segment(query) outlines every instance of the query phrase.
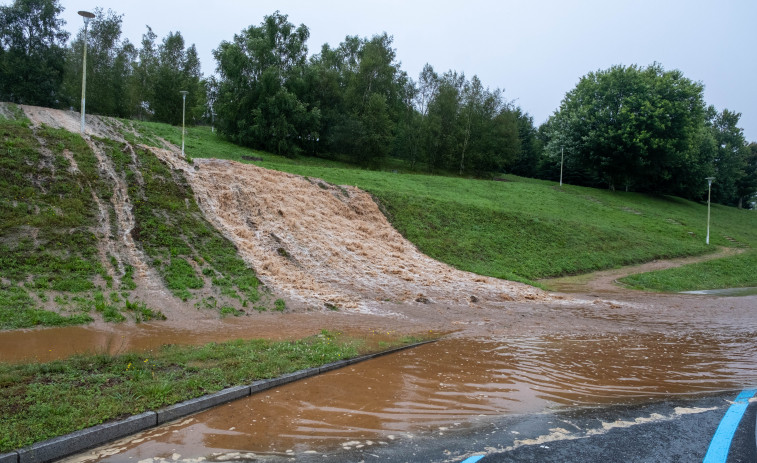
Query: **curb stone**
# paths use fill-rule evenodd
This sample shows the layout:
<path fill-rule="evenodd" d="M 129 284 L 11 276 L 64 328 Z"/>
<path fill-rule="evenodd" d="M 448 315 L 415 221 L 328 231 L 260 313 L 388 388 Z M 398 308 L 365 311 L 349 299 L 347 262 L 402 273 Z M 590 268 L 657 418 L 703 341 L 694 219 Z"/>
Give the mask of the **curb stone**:
<path fill-rule="evenodd" d="M 18 450 L 19 463 L 28 463 L 47 462 L 89 449 L 106 443 L 153 427 L 157 425 L 157 414 L 153 410 L 115 422 L 107 423 L 88 428 L 69 434 L 40 442 Z"/>
<path fill-rule="evenodd" d="M 436 340 L 429 340 L 384 351 L 335 362 L 282 375 L 276 378 L 254 381 L 251 385 L 231 387 L 218 392 L 182 402 L 154 411 L 149 411 L 119 421 L 102 424 L 37 443 L 10 453 L 0 454 L 0 463 L 41 463 L 54 461 L 107 443 L 210 408 L 269 389 L 367 360 L 430 343 Z"/>
<path fill-rule="evenodd" d="M 164 408 L 157 411 L 157 426 L 165 423 L 230 401 L 249 396 L 251 393 L 251 386 L 240 386 L 224 389 L 218 392 L 182 402 Z"/>

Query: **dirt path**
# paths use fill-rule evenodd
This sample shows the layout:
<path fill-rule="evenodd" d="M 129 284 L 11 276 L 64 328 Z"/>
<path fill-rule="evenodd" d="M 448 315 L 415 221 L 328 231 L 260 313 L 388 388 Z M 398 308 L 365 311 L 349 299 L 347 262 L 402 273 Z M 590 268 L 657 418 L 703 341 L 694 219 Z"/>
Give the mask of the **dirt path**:
<path fill-rule="evenodd" d="M 742 253 L 746 249 L 720 247 L 716 252 L 706 255 L 653 261 L 642 264 L 594 272 L 580 275 L 539 280 L 546 287 L 553 290 L 566 293 L 582 293 L 623 294 L 630 295 L 640 292 L 625 287 L 617 283 L 617 280 L 633 274 L 641 273 L 678 267 L 685 265 L 731 256 Z"/>

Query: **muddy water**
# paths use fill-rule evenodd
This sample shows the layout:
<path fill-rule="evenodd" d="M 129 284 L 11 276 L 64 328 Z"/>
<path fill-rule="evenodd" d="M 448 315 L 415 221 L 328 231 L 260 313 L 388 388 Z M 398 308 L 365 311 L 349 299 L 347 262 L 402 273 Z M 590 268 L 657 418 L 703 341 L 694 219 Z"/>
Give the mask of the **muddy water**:
<path fill-rule="evenodd" d="M 153 322 L 137 324 L 96 324 L 89 326 L 59 327 L 27 330 L 0 331 L 0 362 L 36 361 L 41 362 L 59 359 L 82 353 L 106 353 L 115 354 L 131 351 L 144 351 L 157 348 L 165 344 L 198 345 L 237 339 L 265 338 L 275 340 L 300 338 L 318 334 L 321 329 L 333 329 L 369 340 L 378 336 L 372 316 L 335 313 L 294 313 L 285 315 L 275 314 L 257 314 L 253 317 L 228 318 L 220 320 L 202 320 L 190 325 L 180 321 L 176 325 L 169 322 Z"/>
<path fill-rule="evenodd" d="M 745 287 L 741 288 L 735 288 L 719 289 L 709 290 L 687 291 L 681 293 L 683 294 L 711 295 L 716 296 L 726 296 L 737 297 L 752 296 L 757 295 L 757 287 Z"/>
<path fill-rule="evenodd" d="M 364 363 L 275 389 L 211 410 L 92 453 L 89 461 L 133 461 L 145 458 L 188 459 L 201 457 L 220 460 L 245 453 L 292 455 L 360 445 L 376 445 L 413 433 L 440 432 L 476 421 L 480 416 L 538 412 L 549 408 L 631 403 L 655 398 L 731 389 L 757 384 L 755 332 L 725 336 L 703 331 L 682 333 L 630 333 L 613 335 L 524 337 L 515 339 L 449 339 Z"/>

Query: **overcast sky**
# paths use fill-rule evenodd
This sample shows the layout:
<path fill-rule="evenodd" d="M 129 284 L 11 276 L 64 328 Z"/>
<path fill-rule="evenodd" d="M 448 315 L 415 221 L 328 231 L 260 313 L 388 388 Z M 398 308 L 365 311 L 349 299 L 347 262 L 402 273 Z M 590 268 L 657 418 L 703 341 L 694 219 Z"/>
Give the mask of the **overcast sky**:
<path fill-rule="evenodd" d="M 507 97 L 533 116 L 536 125 L 543 123 L 558 107 L 565 94 L 588 72 L 619 65 L 662 63 L 666 70 L 679 69 L 690 79 L 705 84 L 705 101 L 720 110 L 727 109 L 742 113 L 740 122 L 748 141 L 757 141 L 757 0 L 597 0 L 575 1 L 556 0 L 446 1 L 383 0 L 379 1 L 343 0 L 324 1 L 306 0 L 173 1 L 157 0 L 61 0 L 67 29 L 74 35 L 84 24 L 76 12 L 100 7 L 123 15 L 123 36 L 137 45 L 149 24 L 161 40 L 171 31 L 180 31 L 188 45 L 196 44 L 206 77 L 216 69 L 211 51 L 249 25 L 259 25 L 265 16 L 279 9 L 294 25 L 304 24 L 310 29 L 309 54 L 319 53 L 322 44 L 338 45 L 348 35 L 367 37 L 384 32 L 394 37 L 394 46 L 403 70 L 415 80 L 427 61 L 440 73 L 453 69 L 470 77 L 477 74 L 485 86 L 504 89 Z"/>

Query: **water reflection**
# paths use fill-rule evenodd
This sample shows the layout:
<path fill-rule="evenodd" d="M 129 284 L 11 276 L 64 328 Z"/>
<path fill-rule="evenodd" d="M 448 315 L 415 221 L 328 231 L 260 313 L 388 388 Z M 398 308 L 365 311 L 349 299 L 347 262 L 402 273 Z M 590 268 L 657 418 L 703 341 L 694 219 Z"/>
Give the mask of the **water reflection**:
<path fill-rule="evenodd" d="M 232 452 L 274 453 L 324 451 L 353 442 L 386 441 L 401 434 L 443 429 L 470 422 L 478 416 L 536 412 L 552 407 L 629 403 L 661 397 L 740 388 L 757 384 L 755 339 L 757 333 L 742 333 L 728 336 L 703 331 L 679 334 L 657 333 L 629 333 L 606 335 L 524 337 L 513 339 L 450 339 L 360 364 L 263 393 L 198 415 L 182 422 L 150 432 L 138 442 L 119 447 L 118 454 L 105 458 L 101 455 L 92 459 L 116 461 L 159 456 L 189 458 Z"/>
<path fill-rule="evenodd" d="M 708 290 L 686 291 L 682 292 L 682 294 L 709 295 L 731 297 L 737 297 L 752 296 L 757 295 L 757 287 L 744 287 L 742 288 L 734 288 L 718 289 Z"/>

